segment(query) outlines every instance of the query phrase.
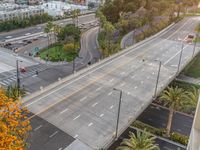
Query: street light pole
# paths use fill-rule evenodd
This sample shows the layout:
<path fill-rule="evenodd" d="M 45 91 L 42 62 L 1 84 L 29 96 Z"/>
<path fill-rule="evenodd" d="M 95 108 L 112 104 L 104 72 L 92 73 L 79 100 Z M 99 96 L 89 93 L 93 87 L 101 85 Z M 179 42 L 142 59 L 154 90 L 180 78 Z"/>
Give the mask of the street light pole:
<path fill-rule="evenodd" d="M 20 80 L 19 67 L 19 62 L 23 62 L 22 61 L 16 60 L 16 70 L 17 82 L 17 86 L 18 94 L 19 96 L 20 86 Z"/>
<path fill-rule="evenodd" d="M 119 122 L 120 112 L 122 97 L 122 90 L 116 89 L 114 88 L 112 89 L 120 92 L 119 104 L 118 107 L 118 111 L 117 120 L 116 129 L 115 140 L 117 140 L 118 136 L 118 130 Z"/>
<path fill-rule="evenodd" d="M 158 85 L 160 74 L 161 67 L 162 63 L 160 60 L 155 60 L 158 61 L 159 61 L 158 73 L 157 76 L 155 89 L 154 94 L 154 98 L 156 98 Z"/>
<path fill-rule="evenodd" d="M 183 48 L 184 46 L 183 41 L 182 43 L 181 50 L 178 64 L 177 71 L 177 75 L 179 73 L 181 61 L 182 59 Z"/>

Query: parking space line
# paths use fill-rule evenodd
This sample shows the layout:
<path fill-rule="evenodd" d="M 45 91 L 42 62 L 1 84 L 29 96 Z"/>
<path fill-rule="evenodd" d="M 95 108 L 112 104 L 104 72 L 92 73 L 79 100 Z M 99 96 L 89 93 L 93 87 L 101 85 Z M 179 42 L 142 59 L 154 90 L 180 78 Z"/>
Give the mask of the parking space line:
<path fill-rule="evenodd" d="M 42 125 L 40 125 L 33 130 L 36 131 L 42 127 Z"/>
<path fill-rule="evenodd" d="M 55 131 L 54 133 L 49 136 L 51 138 L 57 134 L 58 132 L 59 131 Z"/>
<path fill-rule="evenodd" d="M 107 94 L 110 95 L 108 96 L 112 95 L 112 92 L 111 92 Z"/>

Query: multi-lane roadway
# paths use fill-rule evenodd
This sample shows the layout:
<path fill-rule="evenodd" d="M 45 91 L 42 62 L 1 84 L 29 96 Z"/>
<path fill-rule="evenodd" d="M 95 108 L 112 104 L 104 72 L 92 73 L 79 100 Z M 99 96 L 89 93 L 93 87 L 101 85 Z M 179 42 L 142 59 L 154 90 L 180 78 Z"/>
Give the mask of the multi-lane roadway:
<path fill-rule="evenodd" d="M 24 105 L 34 114 L 28 119 L 33 119 L 36 115 L 46 120 L 58 128 L 77 139 L 72 144 L 75 149 L 84 144 L 89 149 L 98 149 L 102 147 L 106 147 L 113 140 L 115 133 L 117 113 L 118 110 L 119 92 L 113 90 L 113 87 L 123 91 L 119 125 L 119 133 L 122 133 L 132 121 L 136 119 L 153 100 L 158 69 L 159 65 L 158 61 L 161 61 L 162 63 L 158 85 L 158 93 L 166 87 L 173 79 L 177 74 L 177 67 L 180 60 L 180 70 L 192 59 L 193 45 L 185 43 L 182 46 L 182 41 L 188 34 L 193 33 L 195 27 L 199 21 L 198 17 L 185 19 L 162 32 L 121 52 L 94 65 L 88 69 L 83 70 L 75 75 L 62 80 L 48 88 L 34 94 L 24 99 Z M 197 47 L 195 54 L 200 50 Z"/>

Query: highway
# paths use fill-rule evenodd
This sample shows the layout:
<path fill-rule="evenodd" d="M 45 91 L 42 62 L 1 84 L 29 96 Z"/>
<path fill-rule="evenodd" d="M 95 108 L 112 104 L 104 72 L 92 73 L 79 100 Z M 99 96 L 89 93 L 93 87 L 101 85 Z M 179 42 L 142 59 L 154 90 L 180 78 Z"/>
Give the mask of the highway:
<path fill-rule="evenodd" d="M 16 38 L 22 37 L 24 36 L 29 37 L 33 34 L 42 33 L 44 30 L 44 28 L 46 24 L 41 24 L 39 25 L 34 26 L 27 28 L 23 29 L 19 29 L 8 32 L 5 32 L 1 33 L 0 40 L 0 42 L 6 40 L 10 40 Z M 79 22 L 80 24 L 92 21 L 96 20 L 95 19 L 95 14 L 89 14 L 87 15 L 79 16 Z M 67 24 L 72 23 L 72 19 L 71 18 L 60 20 L 53 22 L 61 26 L 63 26 Z M 10 36 L 12 37 L 10 38 L 5 38 L 9 36 Z M 30 35 L 27 35 L 28 34 Z"/>
<path fill-rule="evenodd" d="M 189 18 L 191 19 L 186 19 L 157 35 L 123 51 L 88 68 L 83 73 L 68 77 L 68 80 L 59 82 L 56 86 L 52 86 L 41 92 L 38 92 L 24 99 L 24 104 L 34 115 L 28 119 L 33 119 L 36 115 L 46 120 L 68 134 L 80 141 L 92 149 L 98 149 L 107 146 L 113 139 L 115 133 L 117 112 L 118 108 L 119 92 L 113 90 L 114 87 L 123 91 L 119 125 L 119 130 L 121 134 L 129 125 L 133 121 L 137 118 L 152 101 L 154 93 L 158 69 L 158 60 L 162 61 L 161 69 L 158 87 L 158 92 L 164 89 L 176 75 L 177 71 L 177 65 L 179 61 L 182 44 L 180 39 L 184 39 L 189 33 L 194 32 L 195 25 L 199 22 L 199 18 Z M 191 59 L 193 46 L 185 43 L 183 49 L 181 64 L 181 70 Z M 76 149 L 80 144 L 76 144 Z"/>

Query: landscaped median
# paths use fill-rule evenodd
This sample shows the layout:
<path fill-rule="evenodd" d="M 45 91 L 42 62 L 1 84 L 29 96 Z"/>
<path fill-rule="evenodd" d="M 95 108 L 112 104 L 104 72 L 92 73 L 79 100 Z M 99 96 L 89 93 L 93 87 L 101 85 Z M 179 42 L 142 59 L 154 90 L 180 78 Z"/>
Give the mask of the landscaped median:
<path fill-rule="evenodd" d="M 145 130 L 148 132 L 157 136 L 168 138 L 168 139 L 178 143 L 182 144 L 186 146 L 188 143 L 189 137 L 178 133 L 177 132 L 173 132 L 169 134 L 171 135 L 168 137 L 166 137 L 166 129 L 156 128 L 147 124 L 144 123 L 140 121 L 136 120 L 137 121 L 133 122 L 132 126 L 140 129 Z"/>
<path fill-rule="evenodd" d="M 57 25 L 55 25 L 50 22 L 46 25 L 45 31 L 47 34 L 48 39 L 48 43 L 52 43 L 53 40 L 56 41 L 54 44 L 48 44 L 48 47 L 42 50 L 38 53 L 38 56 L 42 59 L 46 61 L 57 62 L 64 61 L 69 62 L 76 58 L 80 49 L 80 37 L 81 33 L 80 29 L 73 24 L 69 24 L 64 27 L 61 27 Z M 53 30 L 53 34 L 52 32 Z"/>

